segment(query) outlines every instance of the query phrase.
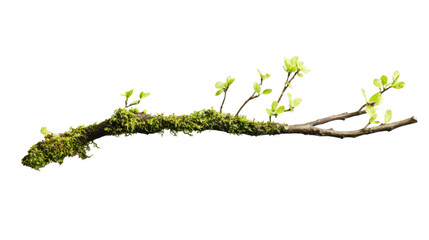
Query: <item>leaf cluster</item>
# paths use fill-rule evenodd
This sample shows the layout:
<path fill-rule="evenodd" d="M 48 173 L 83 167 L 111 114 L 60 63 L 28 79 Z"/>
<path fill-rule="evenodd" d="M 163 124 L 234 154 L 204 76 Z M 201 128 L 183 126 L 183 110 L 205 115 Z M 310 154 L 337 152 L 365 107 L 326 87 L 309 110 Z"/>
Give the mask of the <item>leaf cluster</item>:
<path fill-rule="evenodd" d="M 377 110 L 374 106 L 377 106 L 383 103 L 383 98 L 382 94 L 386 91 L 392 88 L 396 89 L 400 89 L 405 86 L 405 82 L 398 82 L 399 77 L 400 75 L 399 71 L 395 71 L 392 76 L 392 80 L 390 83 L 387 76 L 383 75 L 379 78 L 375 78 L 373 81 L 374 86 L 378 88 L 378 92 L 372 95 L 368 100 L 364 89 L 362 88 L 361 90 L 365 100 L 365 111 L 370 117 L 367 127 L 370 124 L 378 124 L 381 122 L 376 118 L 378 117 Z M 392 112 L 389 108 L 384 115 L 384 125 L 391 121 L 392 117 Z"/>
<path fill-rule="evenodd" d="M 150 93 L 140 92 L 139 97 L 139 99 L 132 102 L 128 105 L 128 101 L 130 97 L 131 97 L 133 93 L 133 88 L 132 90 L 126 91 L 125 94 L 121 94 L 121 96 L 125 96 L 125 108 L 127 108 L 131 106 L 139 104 L 143 98 L 147 97 L 151 94 Z"/>
<path fill-rule="evenodd" d="M 283 69 L 289 74 L 296 72 L 299 77 L 303 77 L 303 74 L 300 72 L 307 73 L 311 71 L 304 66 L 304 62 L 300 61 L 298 61 L 298 57 L 296 56 L 294 56 L 294 57 L 290 59 L 284 58 L 284 64 Z"/>
<path fill-rule="evenodd" d="M 215 95 L 217 96 L 221 94 L 222 92 L 226 92 L 231 84 L 236 80 L 230 76 L 228 76 L 225 82 L 221 82 L 221 81 L 216 82 L 215 87 L 220 90 L 218 90 Z"/>

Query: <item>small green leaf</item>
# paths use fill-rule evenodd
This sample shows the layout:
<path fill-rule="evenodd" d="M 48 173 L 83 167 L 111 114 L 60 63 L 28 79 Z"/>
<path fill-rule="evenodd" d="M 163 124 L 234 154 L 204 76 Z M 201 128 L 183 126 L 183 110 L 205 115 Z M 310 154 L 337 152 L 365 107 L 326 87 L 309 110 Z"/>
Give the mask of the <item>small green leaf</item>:
<path fill-rule="evenodd" d="M 383 85 L 381 80 L 376 78 L 376 79 L 373 80 L 373 83 L 376 87 L 381 89 L 383 86 Z"/>
<path fill-rule="evenodd" d="M 280 114 L 284 112 L 285 111 L 285 107 L 284 106 L 280 106 L 280 108 L 279 106 L 275 112 L 275 114 Z"/>
<path fill-rule="evenodd" d="M 49 132 L 46 127 L 42 127 L 40 131 L 45 137 L 50 134 L 51 134 L 50 130 Z"/>
<path fill-rule="evenodd" d="M 289 93 L 287 93 L 289 101 L 289 107 L 292 108 L 292 95 Z"/>
<path fill-rule="evenodd" d="M 377 118 L 377 114 L 373 115 L 369 118 L 369 123 L 374 123 L 375 119 Z"/>
<path fill-rule="evenodd" d="M 273 111 L 272 110 L 267 108 L 266 110 L 268 115 L 271 116 L 273 115 Z"/>
<path fill-rule="evenodd" d="M 270 77 L 270 74 L 266 73 L 268 74 L 263 75 L 259 69 L 257 69 L 257 70 L 259 74 L 262 79 L 266 79 Z"/>
<path fill-rule="evenodd" d="M 259 95 L 261 91 L 260 84 L 259 84 L 256 82 L 254 82 L 253 87 L 254 91 L 258 93 Z"/>
<path fill-rule="evenodd" d="M 131 91 L 126 91 L 125 94 L 125 96 L 127 99 L 130 98 L 133 93 L 133 90 L 129 90 Z"/>
<path fill-rule="evenodd" d="M 374 116 L 374 115 L 376 116 L 377 115 L 376 112 L 375 108 L 371 106 L 367 105 L 369 106 L 366 106 L 366 111 L 370 116 Z"/>
<path fill-rule="evenodd" d="M 151 93 L 147 93 L 141 92 L 140 95 L 140 99 L 142 99 L 149 96 L 150 94 Z"/>
<path fill-rule="evenodd" d="M 366 103 L 368 103 L 367 97 L 366 96 L 365 91 L 362 87 L 361 89 L 362 93 L 365 99 Z"/>
<path fill-rule="evenodd" d="M 392 87 L 396 89 L 400 89 L 404 87 L 405 83 L 403 82 L 399 82 L 392 85 Z"/>
<path fill-rule="evenodd" d="M 297 77 L 303 77 L 303 74 L 301 73 L 296 74 L 299 76 Z"/>
<path fill-rule="evenodd" d="M 236 80 L 234 79 L 229 76 L 226 82 L 226 86 L 228 87 Z"/>
<path fill-rule="evenodd" d="M 375 103 L 375 105 L 380 105 L 382 102 L 382 94 L 379 92 L 376 93 L 372 96 L 371 97 L 369 100 L 370 103 Z"/>
<path fill-rule="evenodd" d="M 290 60 L 289 60 L 285 58 L 284 59 L 284 63 L 285 63 L 284 67 L 283 67 L 285 71 L 289 73 L 293 71 L 291 71 L 292 66 Z"/>
<path fill-rule="evenodd" d="M 292 107 L 297 107 L 302 101 L 302 99 L 301 98 L 298 98 L 294 99 L 292 103 Z"/>
<path fill-rule="evenodd" d="M 137 100 L 133 101 L 130 105 L 138 104 L 140 101 L 141 100 Z"/>
<path fill-rule="evenodd" d="M 261 78 L 264 78 L 264 76 L 258 68 L 257 70 Z"/>
<path fill-rule="evenodd" d="M 271 106 L 271 110 L 274 111 L 276 110 L 278 106 L 278 102 L 277 101 L 273 101 Z"/>
<path fill-rule="evenodd" d="M 301 70 L 299 71 L 306 73 L 308 73 L 310 70 L 305 67 L 303 67 L 299 69 Z"/>
<path fill-rule="evenodd" d="M 217 83 L 216 81 L 215 87 L 219 89 L 224 88 L 226 84 L 226 83 L 218 81 Z"/>
<path fill-rule="evenodd" d="M 387 84 L 388 80 L 388 79 L 386 75 L 382 75 L 380 78 L 381 81 L 383 86 L 385 86 Z"/>
<path fill-rule="evenodd" d="M 261 93 L 267 95 L 271 93 L 272 91 L 272 89 L 266 89 Z"/>
<path fill-rule="evenodd" d="M 225 89 L 221 89 L 217 91 L 215 95 L 217 96 L 221 94 L 224 90 Z"/>
<path fill-rule="evenodd" d="M 292 89 L 293 89 L 293 88 L 289 81 L 286 81 L 285 84 L 286 85 Z"/>
<path fill-rule="evenodd" d="M 399 71 L 395 71 L 392 77 L 393 83 L 393 84 L 396 83 L 396 82 L 398 79 L 400 75 Z"/>
<path fill-rule="evenodd" d="M 231 80 L 230 78 L 226 84 L 228 87 L 232 85 L 231 84 L 235 81 L 235 78 L 232 78 Z"/>
<path fill-rule="evenodd" d="M 384 123 L 386 124 L 391 121 L 392 117 L 392 112 L 389 108 L 389 110 L 387 110 L 384 116 Z"/>
<path fill-rule="evenodd" d="M 293 67 L 298 68 L 298 58 L 299 57 L 295 56 L 290 60 L 290 62 L 292 66 Z"/>

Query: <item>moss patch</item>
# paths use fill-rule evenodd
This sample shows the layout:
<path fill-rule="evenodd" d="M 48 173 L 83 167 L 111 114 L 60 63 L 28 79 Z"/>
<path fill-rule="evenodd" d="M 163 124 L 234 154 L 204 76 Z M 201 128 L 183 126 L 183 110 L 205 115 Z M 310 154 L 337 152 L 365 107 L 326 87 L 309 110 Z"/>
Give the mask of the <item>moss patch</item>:
<path fill-rule="evenodd" d="M 139 112 L 136 108 L 128 109 L 118 108 L 108 120 L 98 124 L 97 123 L 87 126 L 79 126 L 59 135 L 53 134 L 47 134 L 44 139 L 31 147 L 27 154 L 22 160 L 22 164 L 38 170 L 50 163 L 54 162 L 63 163 L 64 158 L 78 155 L 80 158 L 85 159 L 89 157 L 86 152 L 90 150 L 90 144 L 97 145 L 92 141 L 97 138 L 109 135 L 116 136 L 125 135 L 127 136 L 138 133 L 148 134 L 159 133 L 164 133 L 165 130 L 169 130 L 171 134 L 176 135 L 180 132 L 190 135 L 194 132 L 200 132 L 208 130 L 216 130 L 238 135 L 244 134 L 253 136 L 278 134 L 286 132 L 288 128 L 287 124 L 282 124 L 271 122 L 261 122 L 249 120 L 242 116 L 234 116 L 228 113 L 220 113 L 212 109 L 196 111 L 188 115 L 168 115 L 170 116 L 158 115 L 154 116 Z"/>

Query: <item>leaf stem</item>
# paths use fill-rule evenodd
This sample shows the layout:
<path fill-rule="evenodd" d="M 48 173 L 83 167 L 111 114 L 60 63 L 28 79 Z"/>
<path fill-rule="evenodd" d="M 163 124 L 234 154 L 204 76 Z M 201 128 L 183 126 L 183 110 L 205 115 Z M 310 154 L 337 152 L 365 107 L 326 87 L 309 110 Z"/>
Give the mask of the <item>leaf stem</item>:
<path fill-rule="evenodd" d="M 251 100 L 256 98 L 260 96 L 260 94 L 259 94 L 255 96 L 256 92 L 253 92 L 253 93 L 243 104 L 239 109 L 236 114 L 235 116 L 239 116 L 238 115 L 244 106 Z M 261 76 L 260 86 L 262 86 L 263 82 L 264 79 Z"/>
<path fill-rule="evenodd" d="M 245 105 L 251 100 L 256 98 L 260 96 L 261 95 L 256 95 L 255 97 L 256 92 L 254 92 L 243 104 L 239 109 L 235 115 L 235 116 L 239 116 L 238 115 Z"/>
<path fill-rule="evenodd" d="M 228 89 L 228 87 L 226 87 L 224 92 L 224 96 L 220 109 L 220 113 L 222 113 L 222 109 L 226 98 L 226 94 Z"/>
<path fill-rule="evenodd" d="M 289 81 L 290 73 L 288 73 L 288 75 L 287 80 L 280 96 L 277 102 L 279 103 L 281 101 L 282 97 L 286 90 L 289 86 L 292 81 L 299 72 L 299 69 L 298 72 L 297 70 Z"/>

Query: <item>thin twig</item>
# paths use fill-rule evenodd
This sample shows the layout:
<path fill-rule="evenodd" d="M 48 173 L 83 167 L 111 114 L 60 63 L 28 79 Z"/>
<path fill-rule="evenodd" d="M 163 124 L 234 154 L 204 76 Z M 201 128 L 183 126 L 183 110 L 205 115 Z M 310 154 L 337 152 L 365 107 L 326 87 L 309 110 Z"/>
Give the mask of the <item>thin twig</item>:
<path fill-rule="evenodd" d="M 228 89 L 228 87 L 226 87 L 224 92 L 224 96 L 220 109 L 220 113 L 222 113 L 222 109 L 226 98 L 226 94 Z"/>

